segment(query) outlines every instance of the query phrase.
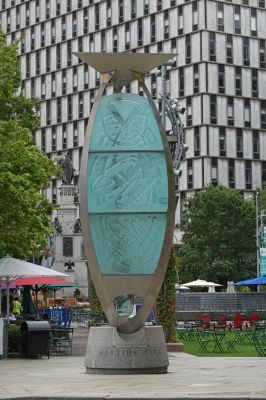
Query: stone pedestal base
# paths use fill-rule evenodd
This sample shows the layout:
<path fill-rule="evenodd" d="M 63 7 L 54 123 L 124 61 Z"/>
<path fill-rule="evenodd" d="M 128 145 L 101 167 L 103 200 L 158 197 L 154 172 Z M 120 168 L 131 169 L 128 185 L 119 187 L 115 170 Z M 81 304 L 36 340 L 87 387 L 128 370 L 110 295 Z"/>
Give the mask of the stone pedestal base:
<path fill-rule="evenodd" d="M 89 333 L 88 342 L 86 352 L 85 362 L 86 372 L 92 374 L 139 374 L 166 373 L 169 363 L 166 349 L 164 336 L 162 327 L 158 326 L 145 326 L 135 333 L 129 334 L 118 333 L 116 328 L 107 326 L 109 327 L 91 327 Z"/>

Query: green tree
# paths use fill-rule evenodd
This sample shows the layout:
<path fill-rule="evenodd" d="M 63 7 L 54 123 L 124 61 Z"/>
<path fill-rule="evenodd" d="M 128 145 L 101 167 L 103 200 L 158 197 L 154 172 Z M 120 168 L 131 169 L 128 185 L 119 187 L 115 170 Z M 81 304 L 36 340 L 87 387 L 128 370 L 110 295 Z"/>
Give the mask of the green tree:
<path fill-rule="evenodd" d="M 185 281 L 198 278 L 215 281 L 226 286 L 228 280 L 234 281 L 251 277 L 256 275 L 256 242 L 255 237 L 256 225 L 255 208 L 254 201 L 248 200 L 244 200 L 243 196 L 236 190 L 227 188 L 220 186 L 215 187 L 209 186 L 202 191 L 197 193 L 192 197 L 187 200 L 185 210 L 184 221 L 181 227 L 183 231 L 183 244 L 180 251 L 181 259 L 180 280 Z"/>
<path fill-rule="evenodd" d="M 176 327 L 176 294 L 175 285 L 177 282 L 177 274 L 178 266 L 179 262 L 176 253 L 175 247 L 172 247 L 167 269 L 163 283 L 157 300 L 156 309 L 156 313 L 158 324 L 162 325 L 164 330 L 165 338 L 166 342 L 173 343 L 177 342 Z"/>
<path fill-rule="evenodd" d="M 39 255 L 45 244 L 50 232 L 50 222 L 52 206 L 41 192 L 48 186 L 50 177 L 54 175 L 58 175 L 60 170 L 55 163 L 47 158 L 33 142 L 32 131 L 39 127 L 39 120 L 36 114 L 38 104 L 36 100 L 30 100 L 18 93 L 21 83 L 19 60 L 17 54 L 17 42 L 7 45 L 4 34 L 0 31 L 0 194 L 0 257 L 9 254 L 21 258 L 31 255 Z"/>

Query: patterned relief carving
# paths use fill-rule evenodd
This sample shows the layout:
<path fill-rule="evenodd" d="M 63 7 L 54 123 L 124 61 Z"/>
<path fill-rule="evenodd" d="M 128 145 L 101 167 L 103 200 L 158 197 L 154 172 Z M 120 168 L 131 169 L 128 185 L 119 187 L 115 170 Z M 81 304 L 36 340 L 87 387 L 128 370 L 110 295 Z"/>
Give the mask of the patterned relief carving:
<path fill-rule="evenodd" d="M 163 150 L 162 143 L 158 127 L 151 109 L 146 99 L 139 96 L 126 94 L 116 94 L 102 98 L 100 107 L 95 120 L 93 131 L 93 135 L 90 147 L 93 150 L 100 148 L 103 149 L 145 149 L 154 148 Z"/>
<path fill-rule="evenodd" d="M 166 215 L 139 215 L 133 214 L 123 215 L 103 215 L 99 216 L 95 215 L 91 216 L 91 222 L 92 236 L 97 255 L 100 261 L 101 271 L 104 274 L 124 275 L 125 274 L 133 275 L 154 273 L 157 266 L 158 259 L 160 255 L 165 231 Z"/>
<path fill-rule="evenodd" d="M 164 184 L 167 180 L 165 159 L 162 153 L 123 153 L 109 154 L 103 153 L 101 154 L 91 154 L 89 160 L 89 189 L 88 198 L 90 199 L 89 208 L 89 212 L 110 211 L 158 211 L 162 212 L 167 210 L 167 205 L 168 197 L 167 186 Z"/>

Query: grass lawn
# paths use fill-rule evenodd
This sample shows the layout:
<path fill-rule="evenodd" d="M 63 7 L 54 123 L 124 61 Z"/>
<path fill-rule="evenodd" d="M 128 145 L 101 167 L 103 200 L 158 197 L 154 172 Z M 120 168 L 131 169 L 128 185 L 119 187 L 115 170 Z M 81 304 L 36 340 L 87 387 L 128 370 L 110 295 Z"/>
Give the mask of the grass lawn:
<path fill-rule="evenodd" d="M 200 357 L 256 357 L 257 353 L 253 344 L 236 344 L 235 346 L 236 352 L 213 352 L 213 346 L 208 346 L 209 352 L 205 352 L 199 351 L 199 347 L 200 347 L 198 342 L 194 340 L 184 340 L 183 338 L 178 340 L 184 344 L 184 352 L 193 355 Z M 226 340 L 234 340 L 236 335 L 232 332 L 228 332 L 226 335 Z"/>

